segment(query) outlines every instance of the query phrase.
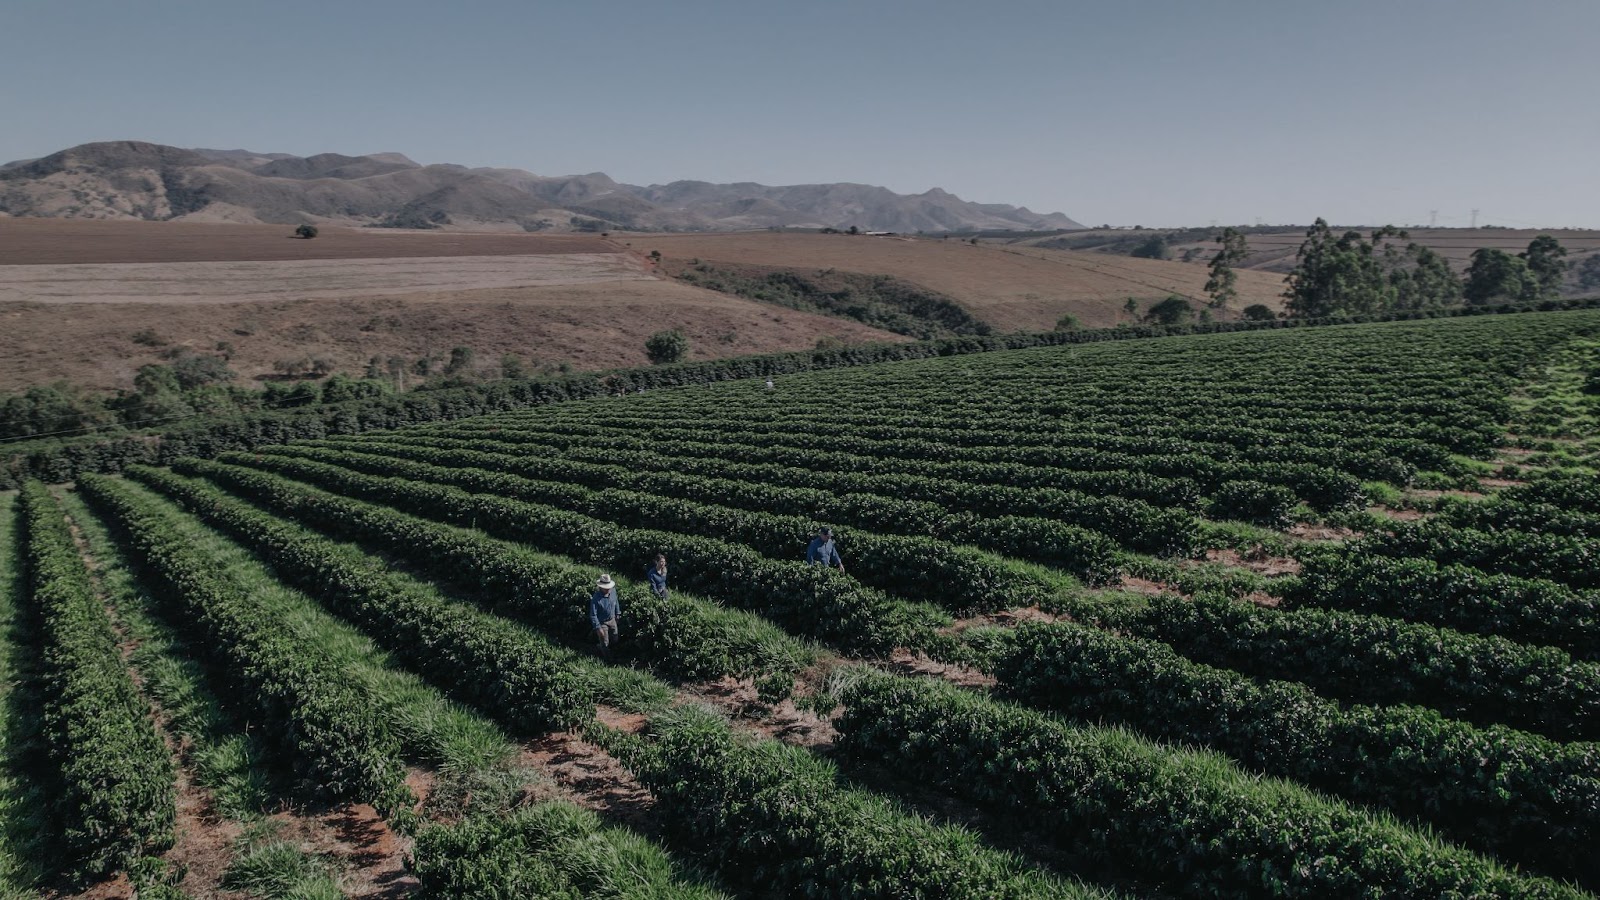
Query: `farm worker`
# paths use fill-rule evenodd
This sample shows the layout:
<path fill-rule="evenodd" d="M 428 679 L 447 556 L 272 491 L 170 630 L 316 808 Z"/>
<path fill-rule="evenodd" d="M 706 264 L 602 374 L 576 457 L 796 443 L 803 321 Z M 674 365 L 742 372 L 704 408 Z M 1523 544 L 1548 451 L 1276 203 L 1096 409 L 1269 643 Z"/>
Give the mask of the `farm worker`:
<path fill-rule="evenodd" d="M 827 567 L 836 566 L 841 573 L 845 571 L 841 557 L 833 541 L 831 528 L 826 526 L 819 529 L 817 535 L 813 537 L 807 549 L 806 560 L 807 564 L 821 565 Z"/>
<path fill-rule="evenodd" d="M 660 599 L 665 600 L 669 598 L 669 590 L 667 584 L 667 561 L 665 555 L 657 554 L 652 565 L 647 570 L 646 575 L 650 589 L 654 595 Z"/>
<path fill-rule="evenodd" d="M 771 390 L 774 388 L 774 383 L 773 378 L 769 376 L 766 380 L 765 385 L 766 385 L 766 389 Z"/>
<path fill-rule="evenodd" d="M 615 583 L 608 574 L 602 574 L 598 580 L 589 602 L 589 618 L 601 656 L 609 656 L 610 648 L 614 646 L 618 639 L 618 617 L 621 612 Z"/>

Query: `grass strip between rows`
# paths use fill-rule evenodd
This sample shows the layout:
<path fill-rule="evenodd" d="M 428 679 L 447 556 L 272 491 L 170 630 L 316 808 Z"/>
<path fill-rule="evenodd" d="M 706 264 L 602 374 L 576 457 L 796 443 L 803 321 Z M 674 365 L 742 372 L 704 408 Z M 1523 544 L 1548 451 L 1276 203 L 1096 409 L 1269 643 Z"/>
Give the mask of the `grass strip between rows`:
<path fill-rule="evenodd" d="M 326 652 L 302 643 L 283 627 L 270 608 L 255 604 L 215 571 L 214 563 L 196 550 L 177 525 L 174 509 L 105 476 L 83 476 L 78 485 L 97 512 L 116 525 L 137 563 L 208 638 L 208 646 L 241 690 L 256 698 L 260 713 L 275 726 L 269 732 L 281 753 L 289 757 L 313 794 L 368 801 L 383 810 L 393 810 L 409 802 L 399 744 L 387 728 L 372 700 L 336 666 Z"/>
<path fill-rule="evenodd" d="M 139 858 L 164 851 L 174 840 L 176 772 L 171 757 L 121 655 L 107 610 L 94 590 L 84 561 L 77 549 L 60 505 L 42 483 L 29 481 L 21 491 L 30 604 L 38 622 L 42 662 L 43 730 L 58 793 L 52 803 L 52 815 L 75 876 L 100 876 L 132 866 Z"/>

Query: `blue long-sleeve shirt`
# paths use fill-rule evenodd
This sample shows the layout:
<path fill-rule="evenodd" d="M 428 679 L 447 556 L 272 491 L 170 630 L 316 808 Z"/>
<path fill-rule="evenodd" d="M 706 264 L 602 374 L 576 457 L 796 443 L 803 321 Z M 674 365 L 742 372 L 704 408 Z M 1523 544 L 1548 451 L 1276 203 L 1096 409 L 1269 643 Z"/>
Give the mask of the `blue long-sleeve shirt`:
<path fill-rule="evenodd" d="M 828 566 L 835 566 L 842 565 L 842 559 L 832 539 L 819 536 L 813 538 L 808 546 L 806 557 L 807 563 Z"/>
<path fill-rule="evenodd" d="M 597 589 L 593 592 L 589 604 L 589 616 L 592 629 L 597 629 L 604 623 L 617 618 L 620 614 L 620 605 L 616 588 L 604 590 Z"/>
<path fill-rule="evenodd" d="M 664 599 L 668 597 L 667 576 L 666 572 L 658 570 L 654 564 L 647 568 L 646 575 L 650 588 L 655 595 Z"/>

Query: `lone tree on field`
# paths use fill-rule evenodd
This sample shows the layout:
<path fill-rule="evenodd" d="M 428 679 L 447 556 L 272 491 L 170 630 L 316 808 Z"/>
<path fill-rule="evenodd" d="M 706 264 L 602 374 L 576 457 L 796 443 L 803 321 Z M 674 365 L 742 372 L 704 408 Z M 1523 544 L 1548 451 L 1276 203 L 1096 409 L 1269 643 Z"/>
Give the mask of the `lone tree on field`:
<path fill-rule="evenodd" d="M 1250 321 L 1269 321 L 1275 319 L 1276 315 L 1272 309 L 1264 304 L 1253 304 L 1246 307 L 1242 310 L 1242 315 L 1245 320 Z"/>
<path fill-rule="evenodd" d="M 1227 227 L 1217 239 L 1220 248 L 1210 262 L 1209 271 L 1210 275 L 1204 289 L 1210 298 L 1209 305 L 1213 308 L 1222 308 L 1237 296 L 1236 283 L 1238 278 L 1232 267 L 1243 260 L 1248 252 L 1246 237 L 1243 233 L 1232 227 Z"/>
<path fill-rule="evenodd" d="M 309 224 L 302 224 L 296 228 L 294 233 L 296 237 L 303 239 L 312 239 L 317 237 L 319 233 L 317 226 Z"/>
<path fill-rule="evenodd" d="M 674 329 L 654 333 L 646 340 L 645 347 L 649 359 L 652 364 L 663 364 L 679 362 L 687 357 L 689 350 L 689 341 L 681 330 Z"/>
<path fill-rule="evenodd" d="M 1145 314 L 1144 318 L 1146 322 L 1163 325 L 1175 325 L 1187 322 L 1193 318 L 1194 314 L 1193 308 L 1183 297 L 1172 295 L 1150 307 Z"/>

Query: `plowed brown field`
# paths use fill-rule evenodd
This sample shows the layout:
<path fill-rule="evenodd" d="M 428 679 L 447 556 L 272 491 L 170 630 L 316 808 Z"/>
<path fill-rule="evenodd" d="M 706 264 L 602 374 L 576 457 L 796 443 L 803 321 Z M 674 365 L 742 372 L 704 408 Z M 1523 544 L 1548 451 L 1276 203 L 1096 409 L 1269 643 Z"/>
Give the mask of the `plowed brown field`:
<path fill-rule="evenodd" d="M 322 227 L 314 240 L 293 238 L 293 227 L 284 225 L 224 225 L 189 223 L 0 217 L 0 265 L 142 263 L 356 259 L 617 252 L 616 246 L 598 236 L 507 233 L 453 233 Z"/>

